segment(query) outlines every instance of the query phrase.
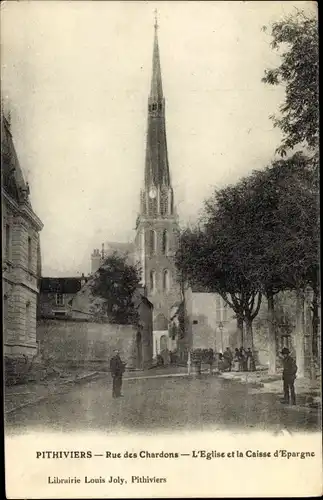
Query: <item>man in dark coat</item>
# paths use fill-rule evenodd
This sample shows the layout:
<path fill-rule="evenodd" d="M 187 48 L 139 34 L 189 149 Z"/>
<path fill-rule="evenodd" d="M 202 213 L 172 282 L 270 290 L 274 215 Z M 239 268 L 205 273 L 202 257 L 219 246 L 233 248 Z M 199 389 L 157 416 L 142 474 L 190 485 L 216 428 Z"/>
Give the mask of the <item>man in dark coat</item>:
<path fill-rule="evenodd" d="M 223 354 L 223 357 L 225 360 L 227 367 L 228 371 L 231 371 L 232 367 L 233 356 L 232 355 L 231 351 L 229 347 L 228 346 Z"/>
<path fill-rule="evenodd" d="M 283 359 L 283 381 L 284 399 L 281 401 L 284 403 L 289 404 L 291 398 L 291 402 L 294 406 L 296 404 L 296 400 L 294 384 L 296 378 L 297 366 L 295 360 L 290 356 L 290 352 L 288 348 L 284 347 L 281 352 Z"/>
<path fill-rule="evenodd" d="M 123 363 L 120 357 L 118 349 L 114 351 L 114 355 L 110 360 L 110 370 L 112 375 L 113 381 L 113 385 L 112 392 L 113 398 L 122 397 L 121 393 L 122 381 L 122 376 L 125 370 L 125 363 Z"/>

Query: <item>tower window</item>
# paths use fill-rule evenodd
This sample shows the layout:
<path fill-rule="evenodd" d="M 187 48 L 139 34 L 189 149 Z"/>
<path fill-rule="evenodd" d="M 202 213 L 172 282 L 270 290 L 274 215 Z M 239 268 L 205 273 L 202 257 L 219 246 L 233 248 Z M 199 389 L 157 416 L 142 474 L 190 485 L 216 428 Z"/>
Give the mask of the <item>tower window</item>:
<path fill-rule="evenodd" d="M 163 191 L 162 192 L 160 197 L 161 213 L 162 216 L 166 216 L 168 211 L 168 196 L 167 192 Z"/>
<path fill-rule="evenodd" d="M 156 233 L 154 230 L 150 230 L 149 233 L 149 244 L 150 254 L 152 255 L 156 253 L 156 249 L 157 237 Z"/>
<path fill-rule="evenodd" d="M 150 289 L 152 293 L 155 292 L 156 288 L 156 273 L 153 269 L 150 273 Z"/>
<path fill-rule="evenodd" d="M 157 203 L 157 198 L 151 199 L 150 197 L 148 204 L 149 202 L 148 208 L 149 206 L 149 216 L 156 217 L 157 215 L 158 204 Z"/>
<path fill-rule="evenodd" d="M 155 102 L 152 106 L 152 108 L 154 111 L 157 110 L 157 105 Z"/>
<path fill-rule="evenodd" d="M 162 109 L 162 103 L 159 103 L 158 108 L 161 112 Z"/>
<path fill-rule="evenodd" d="M 163 231 L 162 240 L 162 251 L 164 255 L 167 255 L 168 251 L 168 233 L 166 229 Z"/>
<path fill-rule="evenodd" d="M 168 291 L 170 287 L 170 275 L 168 270 L 164 270 L 163 275 L 163 287 L 164 291 Z"/>

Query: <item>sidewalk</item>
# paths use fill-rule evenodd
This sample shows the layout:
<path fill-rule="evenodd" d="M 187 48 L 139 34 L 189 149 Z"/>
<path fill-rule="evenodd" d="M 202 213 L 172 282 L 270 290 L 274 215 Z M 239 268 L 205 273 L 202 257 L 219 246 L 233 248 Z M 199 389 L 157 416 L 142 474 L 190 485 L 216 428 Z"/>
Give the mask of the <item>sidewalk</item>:
<path fill-rule="evenodd" d="M 269 375 L 267 370 L 261 370 L 263 371 L 247 372 L 223 372 L 218 375 L 222 378 L 229 380 L 235 380 L 248 385 L 250 394 L 270 393 L 277 394 L 277 401 L 279 402 L 282 398 L 282 373 L 278 373 L 274 375 Z M 296 398 L 297 404 L 294 406 L 289 406 L 289 408 L 294 409 L 300 408 L 317 409 L 321 409 L 321 393 L 320 389 L 321 385 L 321 381 L 318 376 L 317 379 L 313 381 L 307 378 L 299 379 L 296 378 L 295 385 Z"/>
<path fill-rule="evenodd" d="M 15 385 L 4 388 L 4 398 L 5 414 L 8 414 L 24 407 L 35 404 L 46 399 L 52 395 L 63 392 L 65 388 L 71 387 L 71 385 L 91 380 L 100 376 L 100 373 L 91 371 L 93 372 L 88 372 L 69 374 L 63 377 L 59 377 L 36 382 L 31 382 L 24 384 Z"/>

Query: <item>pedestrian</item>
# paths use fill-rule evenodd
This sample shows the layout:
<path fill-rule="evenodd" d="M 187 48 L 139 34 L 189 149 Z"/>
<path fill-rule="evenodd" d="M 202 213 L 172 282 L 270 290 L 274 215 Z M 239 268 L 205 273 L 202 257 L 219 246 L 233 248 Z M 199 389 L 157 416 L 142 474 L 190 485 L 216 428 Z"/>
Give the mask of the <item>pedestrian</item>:
<path fill-rule="evenodd" d="M 240 371 L 246 371 L 247 369 L 247 365 L 246 352 L 244 348 L 242 347 L 241 346 L 239 351 L 240 361 Z"/>
<path fill-rule="evenodd" d="M 238 348 L 236 348 L 235 351 L 233 362 L 234 371 L 237 372 L 241 371 L 240 370 L 240 353 Z"/>
<path fill-rule="evenodd" d="M 255 362 L 254 358 L 253 353 L 250 347 L 247 350 L 246 354 L 247 364 L 247 371 L 255 371 Z"/>
<path fill-rule="evenodd" d="M 291 402 L 292 406 L 296 404 L 296 399 L 294 383 L 296 378 L 297 366 L 295 360 L 290 356 L 290 352 L 288 348 L 284 347 L 281 352 L 283 359 L 283 377 L 282 375 L 283 383 L 284 399 L 280 402 L 287 404 Z"/>
<path fill-rule="evenodd" d="M 218 354 L 218 368 L 219 372 L 223 372 L 224 370 L 225 365 L 224 362 L 223 354 L 221 352 L 219 353 Z"/>
<path fill-rule="evenodd" d="M 114 350 L 114 356 L 110 360 L 110 369 L 112 376 L 113 381 L 112 390 L 112 394 L 113 398 L 122 397 L 121 391 L 122 385 L 122 377 L 125 370 L 126 364 L 122 362 L 118 349 Z"/>
<path fill-rule="evenodd" d="M 226 364 L 228 371 L 231 371 L 232 367 L 232 363 L 233 357 L 231 351 L 229 347 L 227 347 L 223 355 L 224 358 L 226 362 Z"/>

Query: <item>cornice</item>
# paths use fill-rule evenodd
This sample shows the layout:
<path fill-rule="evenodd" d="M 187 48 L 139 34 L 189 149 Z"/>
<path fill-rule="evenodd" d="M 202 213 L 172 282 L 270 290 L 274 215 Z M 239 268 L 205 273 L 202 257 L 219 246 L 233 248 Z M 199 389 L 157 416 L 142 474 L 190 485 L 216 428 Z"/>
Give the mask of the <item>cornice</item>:
<path fill-rule="evenodd" d="M 14 200 L 11 197 L 2 187 L 2 195 L 11 208 L 13 208 L 18 214 L 26 216 L 32 223 L 36 228 L 38 231 L 42 230 L 44 225 L 40 219 L 29 206 L 24 203 L 25 204 L 19 204 Z"/>

